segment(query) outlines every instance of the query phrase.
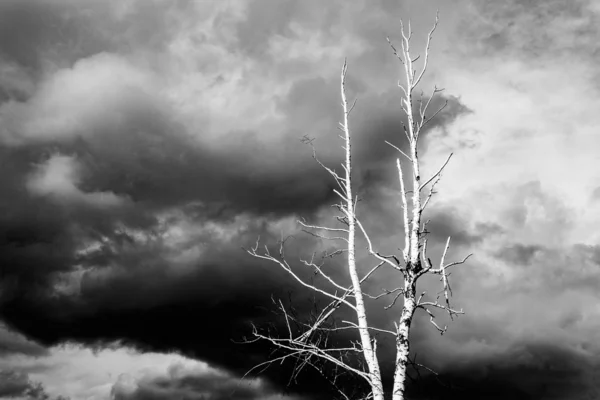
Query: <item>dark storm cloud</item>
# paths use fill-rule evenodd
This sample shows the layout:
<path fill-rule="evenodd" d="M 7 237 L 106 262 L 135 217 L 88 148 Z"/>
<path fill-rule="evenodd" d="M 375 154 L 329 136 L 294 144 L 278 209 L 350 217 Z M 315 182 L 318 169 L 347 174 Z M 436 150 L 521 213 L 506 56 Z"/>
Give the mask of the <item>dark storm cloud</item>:
<path fill-rule="evenodd" d="M 3 324 L 0 328 L 0 355 L 5 356 L 16 354 L 31 356 L 43 356 L 48 354 L 48 350 L 42 346 L 25 338 L 24 336 L 8 329 Z"/>
<path fill-rule="evenodd" d="M 4 189 L 4 194 L 1 201 L 5 211 L 0 218 L 0 245 L 2 249 L 0 256 L 2 271 L 3 298 L 7 300 L 18 293 L 25 293 L 52 290 L 48 285 L 53 275 L 60 272 L 71 272 L 76 262 L 76 249 L 86 240 L 105 235 L 110 237 L 115 236 L 114 227 L 119 223 L 140 228 L 150 228 L 152 219 L 139 214 L 127 206 L 112 213 L 82 204 L 58 204 L 47 198 L 32 196 L 23 186 L 33 160 L 37 160 L 36 151 L 17 151 L 9 153 L 4 150 L 3 162 L 4 166 L 3 172 L 0 176 Z"/>
<path fill-rule="evenodd" d="M 536 400 L 547 399 L 587 399 L 596 398 L 600 392 L 600 387 L 595 376 L 599 365 L 591 364 L 586 355 L 558 344 L 525 342 L 516 344 L 504 353 L 484 359 L 460 362 L 447 371 L 439 371 L 440 375 L 436 378 L 430 375 L 411 387 L 412 396 L 416 399 L 476 399 L 487 400 L 503 398 Z"/>
<path fill-rule="evenodd" d="M 333 182 L 306 154 L 298 155 L 301 145 L 285 140 L 283 149 L 264 148 L 258 140 L 256 132 L 238 133 L 240 140 L 225 149 L 215 150 L 193 141 L 165 104 L 149 93 L 144 86 L 151 78 L 125 58 L 109 53 L 101 53 L 80 60 L 41 81 L 26 101 L 14 100 L 3 106 L 6 145 L 3 149 L 5 202 L 3 245 L 5 297 L 17 291 L 44 293 L 57 273 L 67 273 L 92 262 L 108 266 L 118 254 L 103 253 L 88 261 L 75 254 L 87 241 L 106 240 L 112 244 L 129 238 L 119 227 L 155 232 L 158 227 L 157 212 L 199 201 L 203 221 L 231 218 L 240 213 L 279 215 L 297 213 L 305 215 L 331 202 Z M 281 104 L 281 109 L 292 122 L 310 120 L 335 127 L 337 83 L 314 79 L 297 82 Z M 370 145 L 394 134 L 393 130 L 382 127 L 372 135 L 359 133 L 358 157 L 370 161 L 381 161 L 380 147 L 371 149 Z M 167 262 L 160 258 L 160 248 L 141 250 L 116 264 L 120 269 L 129 264 L 146 265 L 145 258 L 156 268 Z M 431 125 L 445 123 L 463 112 L 458 102 L 452 100 L 450 110 Z M 367 188 L 377 182 L 367 170 L 364 181 Z M 388 108 L 382 113 L 383 120 L 398 113 Z M 26 12 L 36 13 L 37 2 L 30 2 Z M 126 276 L 136 275 L 134 268 L 127 267 Z M 134 11 L 146 16 L 145 6 Z M 85 32 L 77 32 L 77 36 L 86 37 Z M 330 147 L 325 145 L 325 158 Z M 119 76 L 116 85 L 112 76 Z M 74 21 L 81 17 L 75 12 Z"/>
<path fill-rule="evenodd" d="M 248 332 L 251 320 L 259 324 L 271 320 L 271 295 L 286 298 L 288 290 L 297 298 L 309 298 L 279 268 L 253 260 L 239 248 L 252 245 L 260 234 L 262 241 L 274 245 L 281 231 L 292 230 L 278 219 L 300 215 L 311 219 L 333 201 L 331 178 L 310 158 L 311 150 L 298 141 L 305 134 L 315 138 L 318 153 L 327 164 L 337 165 L 341 152 L 335 129 L 340 116 L 338 70 L 333 79 L 306 63 L 289 72 L 308 75 L 294 78 L 285 94 L 273 96 L 273 107 L 284 122 L 275 128 L 247 128 L 242 120 L 232 131 L 212 133 L 212 126 L 223 122 L 198 105 L 198 112 L 208 114 L 204 124 L 186 121 L 173 105 L 182 99 L 163 88 L 181 72 L 161 63 L 181 22 L 174 16 L 191 12 L 191 2 L 133 2 L 119 10 L 117 2 L 30 2 L 10 3 L 12 18 L 0 21 L 6 31 L 22 33 L 17 40 L 0 44 L 12 75 L 2 84 L 8 93 L 0 111 L 1 172 L 0 261 L 2 268 L 2 315 L 9 325 L 48 346 L 71 340 L 95 346 L 118 339 L 144 350 L 166 351 L 174 349 L 241 374 L 266 357 L 269 347 L 262 345 L 241 345 L 231 342 Z M 360 96 L 353 117 L 358 184 L 367 203 L 384 183 L 397 184 L 393 160 L 398 155 L 383 142 L 387 139 L 403 147 L 402 116 L 398 89 L 374 91 L 357 74 L 374 60 L 358 58 L 355 75 L 348 75 L 349 97 Z M 249 6 L 249 18 L 236 26 L 236 38 L 228 49 L 262 58 L 272 34 L 294 35 L 287 20 L 316 21 L 315 30 L 329 26 L 337 13 L 334 6 L 325 14 L 318 7 L 279 2 L 267 15 L 260 12 L 269 2 Z M 162 398 L 205 389 L 223 396 L 231 381 L 187 376 L 144 381 L 132 392 L 118 392 L 121 398 Z M 476 244 L 495 227 L 483 224 L 472 231 L 463 228 L 451 209 L 433 214 L 431 230 L 441 238 L 451 234 L 458 245 Z M 427 149 L 427 135 L 471 111 L 457 98 L 449 95 L 433 101 L 434 110 L 448 99 L 448 106 L 424 132 L 424 154 Z M 290 259 L 317 246 L 313 241 L 304 238 L 291 243 Z M 268 371 L 275 382 L 282 385 L 288 381 L 290 365 Z M 381 47 L 386 51 L 382 32 L 366 29 L 363 37 L 381 39 Z M 303 390 L 321 390 L 309 374 L 300 383 L 310 383 Z M 244 398 L 259 398 L 264 391 L 240 391 Z M 190 83 L 190 93 L 206 91 L 204 83 Z M 226 85 L 230 78 L 225 74 L 213 83 Z M 193 43 L 199 46 L 208 39 L 198 36 Z M 144 60 L 144 50 L 158 54 Z M 35 25 L 44 14 L 50 21 Z M 210 63 L 200 57 L 198 68 Z M 30 354 L 35 351 L 19 347 L 18 351 Z M 285 71 L 286 62 L 273 67 Z M 214 24 L 224 23 L 222 14 Z"/>
<path fill-rule="evenodd" d="M 27 96 L 12 96 L 3 107 L 2 185 L 0 237 L 0 263 L 2 267 L 2 314 L 11 325 L 47 344 L 56 344 L 68 339 L 91 343 L 101 340 L 126 339 L 144 348 L 165 350 L 177 348 L 219 364 L 244 370 L 254 362 L 245 355 L 261 358 L 260 348 L 242 350 L 231 342 L 231 336 L 248 328 L 248 321 L 264 314 L 255 307 L 270 302 L 269 296 L 285 288 L 277 271 L 264 276 L 240 249 L 241 244 L 250 245 L 261 232 L 264 241 L 269 237 L 259 225 L 252 225 L 251 241 L 234 233 L 229 243 L 221 243 L 211 231 L 190 239 L 174 252 L 191 250 L 191 260 L 182 266 L 172 259 L 177 255 L 157 237 L 165 227 L 155 214 L 183 206 L 183 219 L 189 218 L 200 226 L 234 220 L 238 214 L 264 215 L 308 214 L 331 199 L 331 183 L 311 160 L 309 150 L 302 156 L 295 156 L 303 147 L 296 138 L 289 154 L 272 154 L 259 143 L 254 132 L 238 134 L 242 141 L 226 149 L 214 150 L 192 141 L 164 104 L 146 93 L 134 67 L 116 54 L 102 53 L 79 60 L 72 65 L 63 57 L 64 67 L 27 88 Z M 46 46 L 32 40 L 20 48 L 9 47 L 6 52 L 14 62 L 28 68 L 39 68 L 37 48 Z M 30 33 L 36 38 L 52 39 L 50 32 Z M 88 245 L 100 242 L 99 248 L 81 253 Z M 26 12 L 42 12 L 33 1 Z M 141 232 L 151 239 L 136 240 L 134 236 Z M 68 34 L 86 39 L 85 31 Z M 196 317 L 214 326 L 207 330 Z M 159 328 L 147 330 L 159 320 Z M 141 19 L 151 26 L 152 18 Z M 202 256 L 194 255 L 199 246 Z M 79 52 L 74 58 L 88 56 Z"/>
<path fill-rule="evenodd" d="M 160 240 L 146 242 L 144 246 L 136 246 L 126 239 L 119 243 L 115 240 L 79 260 L 82 264 L 88 262 L 98 266 L 86 272 L 81 279 L 78 296 L 32 296 L 32 292 L 18 292 L 2 307 L 2 315 L 15 328 L 46 345 L 51 345 L 71 340 L 96 346 L 118 340 L 148 351 L 169 351 L 174 349 L 241 374 L 265 358 L 269 348 L 263 344 L 243 345 L 234 342 L 249 334 L 250 321 L 261 324 L 271 320 L 271 295 L 286 299 L 289 292 L 294 292 L 297 299 L 307 295 L 295 286 L 290 278 L 276 266 L 259 264 L 238 248 L 242 244 L 249 246 L 254 244 L 258 233 L 264 243 L 274 243 L 279 233 L 272 234 L 260 230 L 260 224 L 252 224 L 248 229 L 225 243 L 211 237 L 211 232 L 188 238 L 189 242 L 176 249 L 166 249 Z M 269 376 L 281 386 L 289 379 L 291 364 L 269 371 Z M 200 259 L 193 257 L 189 262 L 182 264 L 172 258 L 189 249 L 199 248 L 204 253 Z M 323 386 L 315 384 L 302 390 L 315 391 L 323 390 Z M 299 382 L 304 383 L 315 377 L 310 374 Z M 301 241 L 295 245 L 306 248 L 306 244 Z M 289 257 L 296 258 L 292 248 Z"/>

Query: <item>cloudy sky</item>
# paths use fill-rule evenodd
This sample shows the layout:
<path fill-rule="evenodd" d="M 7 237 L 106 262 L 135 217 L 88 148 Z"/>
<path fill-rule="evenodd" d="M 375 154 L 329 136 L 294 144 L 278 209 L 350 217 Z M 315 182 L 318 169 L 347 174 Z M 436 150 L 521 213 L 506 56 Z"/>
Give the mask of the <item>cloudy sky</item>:
<path fill-rule="evenodd" d="M 273 245 L 281 234 L 298 234 L 297 218 L 320 222 L 328 220 L 334 200 L 330 178 L 311 160 L 311 150 L 298 140 L 305 135 L 313 137 L 322 160 L 333 165 L 341 159 L 335 129 L 340 118 L 339 75 L 344 58 L 348 60 L 348 95 L 359 99 L 351 121 L 362 218 L 380 248 L 394 251 L 402 242 L 393 151 L 383 143 L 387 139 L 402 146 L 399 67 L 384 38 L 399 38 L 399 19 L 411 19 L 418 49 L 439 8 L 441 21 L 432 45 L 430 67 L 422 89 L 442 86 L 448 106 L 424 134 L 422 153 L 424 170 L 433 172 L 451 151 L 455 154 L 429 211 L 432 254 L 437 255 L 446 236 L 453 235 L 452 257 L 475 253 L 470 262 L 453 273 L 455 305 L 466 311 L 442 337 L 420 316 L 413 327 L 413 350 L 453 386 L 451 393 L 463 399 L 592 399 L 600 397 L 600 171 L 600 142 L 599 1 L 459 0 L 358 0 L 354 1 L 228 0 L 2 0 L 0 12 L 0 397 L 23 399 L 284 399 L 317 399 L 325 387 L 310 380 L 285 390 L 289 371 L 282 367 L 240 382 L 245 371 L 268 356 L 268 347 L 234 343 L 248 333 L 251 321 L 261 324 L 273 320 L 271 295 L 296 298 L 299 312 L 307 311 L 306 293 L 274 265 L 261 263 L 241 251 L 259 237 Z M 288 250 L 290 257 L 306 255 L 323 246 L 299 234 Z M 375 304 L 374 322 L 389 327 L 399 310 L 383 311 Z M 384 271 L 371 285 L 377 291 L 399 277 Z M 424 378 L 428 397 L 450 390 Z M 346 278 L 339 261 L 329 267 L 341 279 Z M 384 361 L 392 349 L 382 346 Z"/>

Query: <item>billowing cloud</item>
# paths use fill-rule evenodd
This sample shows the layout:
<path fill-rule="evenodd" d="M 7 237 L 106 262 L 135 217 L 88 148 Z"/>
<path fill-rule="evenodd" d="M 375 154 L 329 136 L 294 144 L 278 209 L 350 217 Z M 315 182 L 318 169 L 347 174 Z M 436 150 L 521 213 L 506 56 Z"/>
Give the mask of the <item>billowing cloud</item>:
<path fill-rule="evenodd" d="M 361 218 L 382 251 L 396 252 L 402 243 L 395 158 L 399 155 L 385 141 L 404 147 L 397 64 L 384 39 L 398 37 L 398 18 L 411 16 L 418 47 L 439 6 L 442 18 L 431 49 L 430 73 L 422 84 L 426 100 L 434 83 L 447 88 L 431 107 L 447 106 L 424 131 L 421 151 L 424 176 L 435 172 L 450 151 L 455 153 L 428 211 L 431 255 L 439 257 L 447 236 L 452 237 L 449 257 L 476 256 L 452 273 L 455 303 L 467 311 L 439 338 L 423 315 L 415 321 L 414 349 L 442 378 L 463 388 L 463 398 L 493 398 L 492 388 L 507 387 L 506 398 L 593 397 L 597 386 L 591 374 L 598 366 L 596 289 L 600 264 L 596 160 L 598 113 L 597 43 L 593 40 L 599 10 L 590 2 L 455 2 L 396 3 L 385 0 L 375 2 L 253 1 L 246 2 L 50 0 L 3 1 L 0 11 L 0 314 L 7 328 L 0 329 L 0 351 L 11 362 L 2 364 L 4 389 L 21 396 L 37 382 L 47 395 L 114 399 L 228 397 L 236 379 L 270 354 L 267 346 L 235 344 L 254 323 L 271 321 L 271 295 L 293 300 L 298 311 L 309 312 L 309 296 L 275 265 L 262 264 L 242 251 L 257 241 L 272 246 L 287 234 L 289 259 L 325 250 L 328 245 L 301 233 L 294 221 L 301 217 L 316 223 L 329 223 L 335 182 L 311 159 L 312 149 L 300 143 L 302 136 L 313 138 L 320 161 L 337 168 L 342 154 L 336 128 L 340 118 L 339 75 L 344 57 L 348 57 L 348 96 L 359 98 L 350 120 L 354 139 L 355 178 Z M 289 381 L 288 364 L 236 391 L 240 398 L 271 398 Z M 106 364 L 96 370 L 114 374 L 103 380 L 89 371 L 80 376 L 60 365 L 93 364 L 85 349 L 59 350 L 66 341 L 92 346 Z M 131 365 L 162 361 L 154 371 L 118 370 L 120 345 L 132 352 Z M 368 289 L 376 293 L 399 285 L 393 271 L 383 271 Z M 372 321 L 388 328 L 398 313 L 378 309 L 375 303 Z M 309 374 L 294 390 L 316 393 L 326 390 Z M 348 280 L 340 259 L 326 267 L 340 281 Z M 202 361 L 160 356 L 173 350 Z M 438 282 L 424 281 L 422 289 L 434 296 Z M 73 386 L 64 386 L 58 372 L 70 377 Z M 100 350 L 116 341 L 115 351 Z"/>
<path fill-rule="evenodd" d="M 121 375 L 111 389 L 111 398 L 115 400 L 154 399 L 168 399 L 181 397 L 192 399 L 203 399 L 208 397 L 217 400 L 234 398 L 243 400 L 262 399 L 272 399 L 291 400 L 297 398 L 292 396 L 283 396 L 274 392 L 264 381 L 257 379 L 244 381 L 239 378 L 217 370 L 208 368 L 198 363 L 175 361 L 165 371 L 155 372 L 149 372 L 138 378 L 125 374 Z"/>
<path fill-rule="evenodd" d="M 26 373 L 8 370 L 2 370 L 0 373 L 0 398 L 4 398 L 30 400 L 69 400 L 62 396 L 50 397 L 47 393 L 43 385 L 39 382 L 32 382 Z"/>
<path fill-rule="evenodd" d="M 111 399 L 184 398 L 220 398 L 300 400 L 300 396 L 284 395 L 265 379 L 259 378 L 244 378 L 175 353 L 141 353 L 130 347 L 117 343 L 113 343 L 103 348 L 94 350 L 70 344 L 50 348 L 46 354 L 34 359 L 15 354 L 5 357 L 0 363 L 0 398 L 11 398 L 60 400 L 81 398 L 99 400 Z"/>

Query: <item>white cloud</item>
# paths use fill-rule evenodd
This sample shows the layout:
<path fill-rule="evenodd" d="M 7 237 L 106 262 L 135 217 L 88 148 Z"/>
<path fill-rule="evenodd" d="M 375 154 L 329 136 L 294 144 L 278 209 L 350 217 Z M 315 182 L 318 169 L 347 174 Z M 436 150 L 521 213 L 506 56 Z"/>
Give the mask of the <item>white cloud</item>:
<path fill-rule="evenodd" d="M 32 96 L 24 102 L 11 101 L 0 106 L 0 119 L 4 128 L 0 133 L 0 140 L 7 144 L 21 144 L 29 142 L 45 142 L 69 140 L 76 136 L 89 136 L 94 134 L 99 125 L 107 125 L 117 129 L 127 116 L 126 111 L 132 112 L 132 107 L 139 107 L 141 102 L 152 93 L 153 81 L 151 75 L 142 69 L 137 67 L 118 55 L 107 53 L 102 53 L 77 61 L 72 68 L 63 69 L 53 72 L 40 82 Z"/>
<path fill-rule="evenodd" d="M 72 157 L 60 155 L 54 155 L 47 160 L 44 164 L 40 165 L 34 173 L 30 177 L 27 183 L 27 188 L 32 194 L 40 196 L 48 196 L 56 200 L 67 204 L 72 203 L 81 203 L 98 207 L 108 207 L 121 205 L 125 200 L 110 192 L 84 192 L 76 186 L 79 182 L 80 174 L 79 167 L 76 160 Z"/>
<path fill-rule="evenodd" d="M 244 390 L 254 394 L 256 399 L 261 398 L 293 400 L 294 396 L 282 396 L 273 392 L 263 379 L 249 379 L 241 382 L 238 377 L 221 370 L 212 367 L 205 363 L 176 354 L 156 353 L 152 352 L 142 353 L 116 343 L 108 347 L 96 351 L 82 346 L 68 344 L 50 348 L 48 355 L 35 358 L 23 355 L 11 355 L 0 360 L 0 370 L 11 370 L 18 374 L 27 373 L 29 380 L 41 383 L 48 394 L 52 396 L 67 396 L 74 400 L 99 400 L 137 398 L 132 396 L 138 391 L 150 390 L 167 399 L 177 394 L 187 393 L 195 398 L 204 395 L 211 396 L 213 391 L 225 391 Z M 181 382 L 197 381 L 195 385 L 188 385 Z M 208 384 L 215 380 L 220 381 L 218 385 Z M 162 381 L 164 385 L 157 384 Z"/>

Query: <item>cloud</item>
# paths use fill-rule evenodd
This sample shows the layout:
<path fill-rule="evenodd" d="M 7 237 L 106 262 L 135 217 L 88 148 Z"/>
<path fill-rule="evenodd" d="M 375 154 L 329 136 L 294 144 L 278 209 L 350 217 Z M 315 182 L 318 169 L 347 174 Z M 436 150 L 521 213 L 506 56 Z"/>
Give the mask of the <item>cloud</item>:
<path fill-rule="evenodd" d="M 499 396 L 520 399 L 562 398 L 584 399 L 597 397 L 599 389 L 594 378 L 598 365 L 589 365 L 589 359 L 576 352 L 564 349 L 559 345 L 540 343 L 522 343 L 487 360 L 474 360 L 469 364 L 463 363 L 440 375 L 439 380 L 430 375 L 417 385 L 411 388 L 412 396 L 417 399 L 434 398 L 491 399 Z"/>
<path fill-rule="evenodd" d="M 73 158 L 62 156 L 56 156 L 51 158 L 35 172 L 27 183 L 27 187 L 32 194 L 42 196 L 48 196 L 68 202 L 81 202 L 96 206 L 103 207 L 118 206 L 124 200 L 119 198 L 112 193 L 99 192 L 85 193 L 78 189 L 76 185 L 78 180 L 77 164 Z"/>
<path fill-rule="evenodd" d="M 21 374 L 10 371 L 0 371 L 0 396 L 5 397 L 14 397 L 26 394 L 26 390 L 27 391 L 31 389 L 31 384 L 25 374 Z"/>
<path fill-rule="evenodd" d="M 161 354 L 150 352 L 141 353 L 129 347 L 115 342 L 101 349 L 93 349 L 70 344 L 49 348 L 47 353 L 42 356 L 32 357 L 21 355 L 9 355 L 0 362 L 0 398 L 44 399 L 48 400 L 81 399 L 102 400 L 106 399 L 175 398 L 182 396 L 186 398 L 220 398 L 298 400 L 302 397 L 283 394 L 264 378 L 244 378 L 202 362 L 171 352 Z"/>
<path fill-rule="evenodd" d="M 258 379 L 242 381 L 238 378 L 223 372 L 205 367 L 198 363 L 184 362 L 179 361 L 171 364 L 166 371 L 161 371 L 157 373 L 149 373 L 136 379 L 130 375 L 121 375 L 113 386 L 111 392 L 111 398 L 115 400 L 152 399 L 170 399 L 176 397 L 182 397 L 192 399 L 202 399 L 208 397 L 216 400 L 233 398 L 238 399 L 298 399 L 298 397 L 279 395 L 263 381 Z"/>
<path fill-rule="evenodd" d="M 599 184 L 594 168 L 598 101 L 594 17 L 590 3 L 468 2 L 396 6 L 393 2 L 282 2 L 113 1 L 5 1 L 0 10 L 0 66 L 0 215 L 1 315 L 7 326 L 27 336 L 0 331 L 0 345 L 6 354 L 45 355 L 46 347 L 72 340 L 101 348 L 117 339 L 147 353 L 176 350 L 208 362 L 220 375 L 205 374 L 188 365 L 136 375 L 126 371 L 113 393 L 124 398 L 193 396 L 206 389 L 224 395 L 235 378 L 268 355 L 267 347 L 234 345 L 230 339 L 248 332 L 249 322 L 270 322 L 271 294 L 285 298 L 289 290 L 303 313 L 309 296 L 274 265 L 261 264 L 240 250 L 260 240 L 274 247 L 282 234 L 293 234 L 288 253 L 290 259 L 322 251 L 327 245 L 300 235 L 294 221 L 300 216 L 316 223 L 329 223 L 334 184 L 311 158 L 311 149 L 298 143 L 303 135 L 314 137 L 318 156 L 325 164 L 338 167 L 342 153 L 335 131 L 340 117 L 339 75 L 344 56 L 348 58 L 348 95 L 359 99 L 351 119 L 360 216 L 382 250 L 397 252 L 402 228 L 394 157 L 399 156 L 384 140 L 403 146 L 397 65 L 385 42 L 386 33 L 395 38 L 400 16 L 412 15 L 417 47 L 438 6 L 443 10 L 424 96 L 435 81 L 448 89 L 431 107 L 449 104 L 422 135 L 423 176 L 435 172 L 450 151 L 455 152 L 428 212 L 431 258 L 439 257 L 447 236 L 452 236 L 450 258 L 476 253 L 471 262 L 452 273 L 456 303 L 467 311 L 443 338 L 434 337 L 427 318 L 417 317 L 413 348 L 447 377 L 479 389 L 480 399 L 494 395 L 481 387 L 503 383 L 512 388 L 505 397 L 544 396 L 543 391 L 579 395 L 579 389 L 552 376 L 557 360 L 565 360 L 564 376 L 581 386 L 583 393 L 595 384 L 574 362 L 595 369 L 596 293 L 598 259 L 597 204 L 589 200 Z M 287 366 L 269 372 L 270 382 L 239 392 L 250 399 L 273 394 L 289 378 Z M 399 279 L 391 272 L 383 272 L 369 289 L 376 293 Z M 393 312 L 374 311 L 373 322 L 386 327 L 398 316 Z M 72 374 L 73 380 L 105 392 L 116 381 L 91 383 Z M 46 379 L 43 386 L 51 395 L 83 393 L 83 389 L 61 392 Z M 339 280 L 347 279 L 339 261 L 327 266 Z M 440 283 L 425 280 L 422 288 L 434 295 Z M 16 372 L 8 378 L 21 382 L 24 376 Z M 316 383 L 306 391 L 325 390 Z M 79 366 L 92 361 L 82 355 Z"/>
<path fill-rule="evenodd" d="M 46 392 L 44 386 L 40 383 L 31 381 L 26 373 L 7 370 L 0 370 L 0 398 L 5 398 L 29 400 L 67 400 L 69 399 L 62 396 L 50 397 Z"/>
<path fill-rule="evenodd" d="M 471 51 L 480 51 L 489 56 L 494 56 L 504 53 L 518 52 L 519 58 L 547 57 L 551 52 L 561 58 L 577 52 L 586 58 L 585 50 L 596 45 L 586 38 L 593 36 L 596 29 L 595 22 L 596 14 L 588 12 L 594 3 L 586 0 L 571 2 L 567 4 L 557 1 L 552 1 L 542 4 L 532 3 L 525 1 L 516 0 L 501 4 L 490 2 L 483 2 L 473 3 L 473 8 L 478 17 L 475 23 L 468 25 L 467 32 L 477 33 L 479 37 L 478 46 L 473 46 Z"/>
<path fill-rule="evenodd" d="M 16 332 L 9 330 L 4 324 L 0 326 L 0 353 L 4 356 L 9 356 L 15 354 L 21 354 L 29 356 L 42 356 L 47 354 L 47 350 L 42 346 L 28 339 L 24 336 Z"/>
<path fill-rule="evenodd" d="M 119 120 L 128 114 L 127 109 L 139 104 L 144 98 L 144 90 L 151 90 L 151 79 L 119 57 L 106 53 L 100 53 L 89 58 L 83 59 L 74 64 L 72 68 L 59 70 L 49 78 L 39 83 L 34 95 L 25 102 L 12 101 L 4 104 L 0 110 L 4 122 L 3 139 L 8 142 L 36 141 L 53 142 L 71 138 L 76 135 L 85 137 L 93 133 L 99 124 L 116 123 L 117 127 Z"/>

